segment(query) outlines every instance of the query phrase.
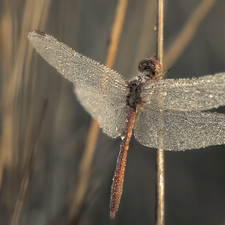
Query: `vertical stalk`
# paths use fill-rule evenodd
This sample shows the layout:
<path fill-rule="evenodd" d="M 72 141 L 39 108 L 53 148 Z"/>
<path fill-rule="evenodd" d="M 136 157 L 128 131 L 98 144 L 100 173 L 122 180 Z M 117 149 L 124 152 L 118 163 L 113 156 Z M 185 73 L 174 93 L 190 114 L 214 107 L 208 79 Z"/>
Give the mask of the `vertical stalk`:
<path fill-rule="evenodd" d="M 164 175 L 164 150 L 162 149 L 158 149 L 156 155 L 157 176 L 156 189 L 156 224 L 159 225 L 164 225 L 165 212 L 164 207 L 165 186 Z M 162 70 L 160 71 L 163 71 L 163 9 L 164 1 L 162 0 L 158 0 L 157 3 L 157 36 L 156 55 L 157 59 L 158 59 L 162 66 Z"/>

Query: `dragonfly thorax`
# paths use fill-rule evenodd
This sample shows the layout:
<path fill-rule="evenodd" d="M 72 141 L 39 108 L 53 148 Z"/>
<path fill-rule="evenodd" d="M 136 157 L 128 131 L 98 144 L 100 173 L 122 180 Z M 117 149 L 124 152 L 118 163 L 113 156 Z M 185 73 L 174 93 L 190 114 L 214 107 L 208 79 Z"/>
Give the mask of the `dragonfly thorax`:
<path fill-rule="evenodd" d="M 141 104 L 142 102 L 142 101 L 141 97 L 140 97 L 143 85 L 143 83 L 141 77 L 136 77 L 140 79 L 135 79 L 130 81 L 127 86 L 129 88 L 129 92 L 127 96 L 126 97 L 126 102 L 127 106 L 131 108 L 134 112 L 136 112 L 137 104 Z"/>

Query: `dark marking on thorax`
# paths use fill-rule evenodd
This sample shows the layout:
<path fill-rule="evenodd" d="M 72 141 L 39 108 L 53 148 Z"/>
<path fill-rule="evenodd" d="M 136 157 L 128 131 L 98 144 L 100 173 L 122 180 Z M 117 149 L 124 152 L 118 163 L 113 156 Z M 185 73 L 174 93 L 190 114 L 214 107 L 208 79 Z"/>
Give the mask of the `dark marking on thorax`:
<path fill-rule="evenodd" d="M 127 87 L 129 88 L 129 92 L 127 96 L 126 97 L 126 105 L 135 112 L 136 112 L 137 106 L 137 104 L 141 104 L 142 102 L 141 98 L 140 96 L 143 88 L 143 84 L 141 79 L 139 76 L 138 79 L 131 80 L 128 84 Z"/>

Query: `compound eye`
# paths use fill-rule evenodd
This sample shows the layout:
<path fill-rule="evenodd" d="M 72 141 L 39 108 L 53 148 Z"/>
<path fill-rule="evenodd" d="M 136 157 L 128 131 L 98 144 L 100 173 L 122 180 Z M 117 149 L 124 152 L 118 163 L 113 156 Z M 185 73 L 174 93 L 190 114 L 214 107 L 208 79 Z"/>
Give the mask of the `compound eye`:
<path fill-rule="evenodd" d="M 148 69 L 148 67 L 150 63 L 150 59 L 146 58 L 147 59 L 144 59 L 140 61 L 138 66 L 138 70 L 141 72 L 146 71 L 144 70 Z"/>
<path fill-rule="evenodd" d="M 153 57 L 150 59 L 153 65 L 155 74 L 159 74 L 157 73 L 161 72 L 161 66 L 160 62 Z"/>

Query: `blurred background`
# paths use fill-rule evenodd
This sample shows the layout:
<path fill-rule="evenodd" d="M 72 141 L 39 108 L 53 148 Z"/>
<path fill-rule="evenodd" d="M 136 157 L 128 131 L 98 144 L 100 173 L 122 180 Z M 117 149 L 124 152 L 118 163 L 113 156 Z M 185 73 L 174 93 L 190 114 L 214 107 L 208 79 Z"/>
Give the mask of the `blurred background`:
<path fill-rule="evenodd" d="M 34 51 L 26 36 L 29 30 L 38 29 L 50 34 L 77 51 L 97 61 L 104 63 L 110 39 L 110 35 L 118 1 L 110 0 L 0 0 L 0 85 L 1 91 L 0 134 L 0 224 L 49 225 L 70 224 L 155 224 L 155 187 L 156 178 L 155 159 L 156 149 L 150 149 L 140 144 L 132 137 L 128 154 L 123 193 L 119 209 L 114 220 L 109 220 L 109 211 L 110 189 L 121 139 L 111 139 L 100 130 L 95 149 L 89 160 L 90 168 L 82 170 L 85 159 L 83 155 L 92 118 L 81 106 L 73 93 L 72 84 L 64 79 Z M 225 31 L 224 27 L 225 15 L 225 0 L 188 0 L 165 0 L 164 44 L 165 54 L 165 69 L 174 67 L 165 78 L 196 77 L 225 71 Z M 165 224 L 225 224 L 225 146 L 214 146 L 203 149 L 181 152 L 165 152 Z M 156 47 L 156 0 L 129 0 L 127 7 L 114 68 L 128 80 L 136 75 L 138 62 L 143 58 L 154 56 Z M 193 15 L 198 15 L 192 21 L 192 25 L 187 34 L 194 33 L 185 45 L 185 38 L 180 38 L 185 47 L 180 47 L 176 39 Z M 171 45 L 181 53 L 170 53 Z M 220 107 L 217 112 L 225 113 L 225 107 Z M 198 7 L 210 3 L 207 10 Z M 83 176 L 87 178 L 86 183 L 82 181 Z"/>

